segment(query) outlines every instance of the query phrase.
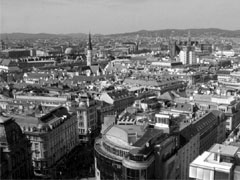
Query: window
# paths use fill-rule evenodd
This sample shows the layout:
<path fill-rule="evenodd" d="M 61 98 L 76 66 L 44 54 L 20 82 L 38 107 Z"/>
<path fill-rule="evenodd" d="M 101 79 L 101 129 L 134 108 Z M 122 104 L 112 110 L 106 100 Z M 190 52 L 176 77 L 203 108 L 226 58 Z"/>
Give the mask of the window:
<path fill-rule="evenodd" d="M 39 143 L 34 143 L 34 147 L 36 149 L 34 150 L 39 149 Z"/>
<path fill-rule="evenodd" d="M 229 179 L 229 174 L 225 173 L 226 172 L 215 171 L 214 180 L 222 180 Z"/>
<path fill-rule="evenodd" d="M 136 170 L 127 168 L 127 179 L 138 179 L 139 177 L 139 170 Z"/>

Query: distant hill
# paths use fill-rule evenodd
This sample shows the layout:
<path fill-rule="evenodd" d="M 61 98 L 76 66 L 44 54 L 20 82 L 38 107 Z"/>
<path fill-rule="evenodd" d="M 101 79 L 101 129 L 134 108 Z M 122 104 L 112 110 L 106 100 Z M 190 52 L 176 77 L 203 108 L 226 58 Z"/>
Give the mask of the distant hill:
<path fill-rule="evenodd" d="M 187 35 L 190 30 L 191 36 L 202 36 L 206 35 L 207 36 L 211 35 L 212 36 L 231 37 L 240 37 L 240 30 L 226 30 L 214 28 L 209 28 L 207 29 L 173 29 L 155 30 L 142 30 L 134 32 L 125 33 L 113 34 L 109 35 L 110 37 L 127 36 L 149 36 L 153 37 L 157 36 L 168 37 L 172 35 L 173 36 L 187 36 Z"/>
<path fill-rule="evenodd" d="M 123 33 L 106 35 L 96 34 L 93 36 L 113 37 L 111 38 L 118 37 L 129 36 L 133 36 L 154 37 L 159 36 L 163 37 L 176 36 L 187 36 L 187 35 L 189 31 L 191 32 L 191 36 L 207 36 L 236 37 L 240 37 L 240 30 L 226 30 L 214 28 L 209 28 L 207 29 L 174 29 L 154 30 L 142 30 L 134 32 Z M 60 38 L 75 38 L 73 39 L 85 38 L 89 34 L 80 33 L 60 34 L 56 34 L 40 33 L 36 34 L 24 33 L 2 33 L 4 34 L 0 34 L 0 39 L 13 39 L 18 40 L 23 39 L 21 40 L 32 39 L 50 39 L 55 38 L 53 39 Z"/>
<path fill-rule="evenodd" d="M 2 33 L 4 34 L 0 34 L 0 39 L 13 39 L 18 40 L 35 39 L 50 39 L 55 38 L 53 39 L 60 38 L 82 38 L 87 36 L 87 34 L 81 33 L 62 34 L 54 34 L 40 33 L 36 34 L 26 33 Z"/>

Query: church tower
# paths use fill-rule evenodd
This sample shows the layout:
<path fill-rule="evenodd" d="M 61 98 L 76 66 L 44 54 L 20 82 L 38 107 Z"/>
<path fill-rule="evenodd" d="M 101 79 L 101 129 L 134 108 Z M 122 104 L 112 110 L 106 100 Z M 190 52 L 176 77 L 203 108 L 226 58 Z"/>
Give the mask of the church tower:
<path fill-rule="evenodd" d="M 190 47 L 191 47 L 191 34 L 189 29 L 188 33 L 187 46 Z"/>
<path fill-rule="evenodd" d="M 89 33 L 88 45 L 87 54 L 87 66 L 91 66 L 92 64 L 92 47 L 91 38 L 91 34 Z"/>

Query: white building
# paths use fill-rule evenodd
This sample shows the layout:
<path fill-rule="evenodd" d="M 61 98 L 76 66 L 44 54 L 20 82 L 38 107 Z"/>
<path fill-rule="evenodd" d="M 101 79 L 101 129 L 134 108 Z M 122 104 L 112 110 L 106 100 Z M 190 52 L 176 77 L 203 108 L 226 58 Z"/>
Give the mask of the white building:
<path fill-rule="evenodd" d="M 188 64 L 188 55 L 187 51 L 181 50 L 179 54 L 180 62 L 182 62 L 182 64 Z"/>
<path fill-rule="evenodd" d="M 194 179 L 201 180 L 210 180 L 221 179 L 232 180 L 236 180 L 240 179 L 240 167 L 238 161 L 239 163 L 239 147 L 224 145 L 219 144 L 215 144 L 209 151 L 205 151 L 202 155 L 198 156 L 189 166 L 189 177 Z"/>
<path fill-rule="evenodd" d="M 182 50 L 181 50 L 179 54 L 180 62 L 182 62 L 184 64 L 195 64 L 197 63 L 196 54 L 194 50 L 190 50 L 190 51 L 186 49 Z"/>

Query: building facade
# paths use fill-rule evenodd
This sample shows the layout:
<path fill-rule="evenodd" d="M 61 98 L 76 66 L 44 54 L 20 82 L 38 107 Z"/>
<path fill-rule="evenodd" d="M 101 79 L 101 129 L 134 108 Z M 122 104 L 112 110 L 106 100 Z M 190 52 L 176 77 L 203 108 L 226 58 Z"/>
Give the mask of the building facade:
<path fill-rule="evenodd" d="M 179 144 L 178 141 L 178 136 L 170 136 L 162 131 L 162 130 L 151 128 L 146 127 L 146 129 L 140 125 L 116 125 L 112 124 L 106 128 L 101 137 L 96 140 L 94 148 L 95 148 L 95 170 L 97 180 L 104 179 L 165 179 L 173 177 L 172 173 L 176 173 L 172 169 L 172 167 L 175 163 L 175 153 Z"/>
<path fill-rule="evenodd" d="M 91 66 L 92 64 L 93 55 L 92 52 L 92 45 L 91 38 L 91 34 L 89 33 L 88 47 L 87 52 L 87 66 Z"/>
<path fill-rule="evenodd" d="M 94 139 L 94 137 L 98 135 L 98 132 L 99 128 L 98 124 L 97 107 L 98 107 L 96 102 L 89 94 L 85 93 L 79 96 L 79 102 L 78 107 L 76 107 L 77 116 L 78 126 L 77 124 L 78 130 L 78 134 L 80 143 L 81 142 L 87 142 Z"/>
<path fill-rule="evenodd" d="M 0 179 L 29 179 L 33 178 L 33 171 L 31 157 L 31 146 L 30 142 L 23 133 L 19 125 L 15 122 L 13 118 L 5 117 L 1 116 L 0 119 L 0 154 L 1 159 L 0 162 Z"/>
<path fill-rule="evenodd" d="M 75 114 L 70 114 L 66 108 L 60 106 L 54 109 L 42 116 L 38 118 L 25 116 L 15 116 L 16 121 L 21 127 L 21 128 L 31 142 L 32 146 L 31 148 L 32 152 L 32 158 L 35 176 L 40 177 L 56 177 L 58 172 L 57 168 L 61 161 L 64 161 L 64 157 L 76 146 L 78 142 L 77 133 L 77 119 Z"/>

